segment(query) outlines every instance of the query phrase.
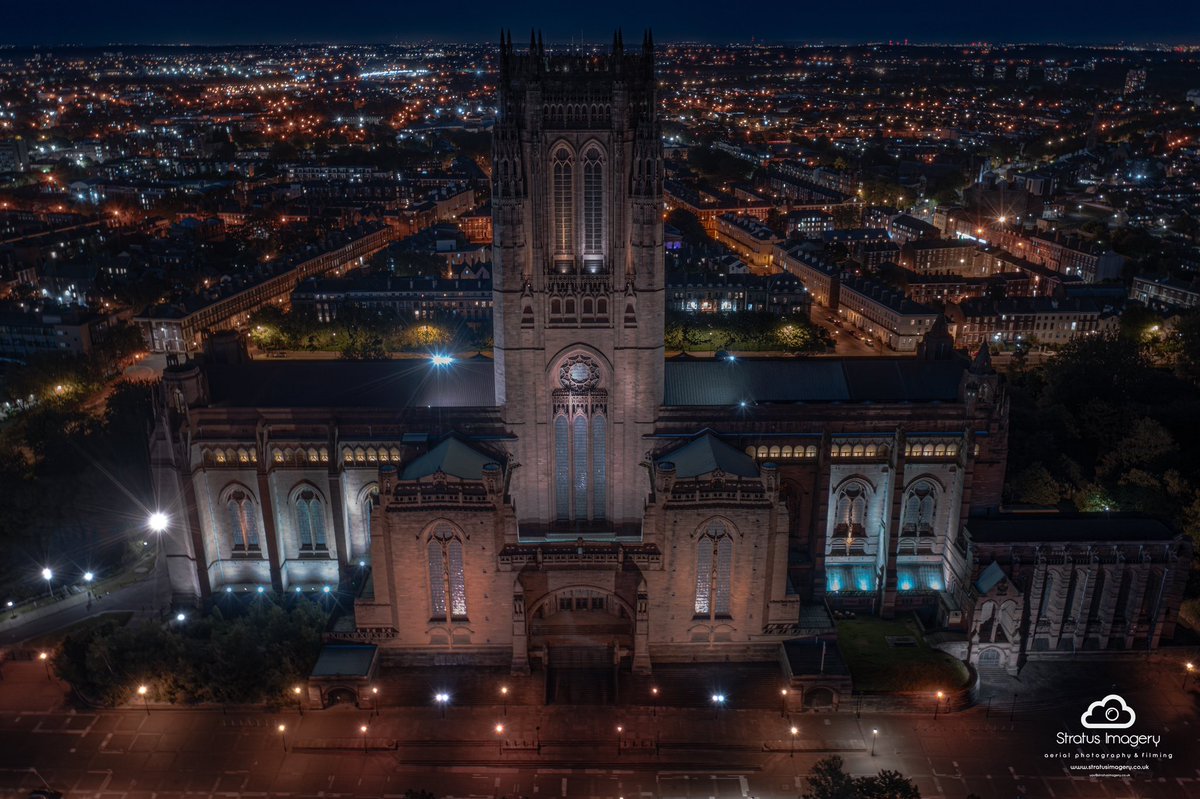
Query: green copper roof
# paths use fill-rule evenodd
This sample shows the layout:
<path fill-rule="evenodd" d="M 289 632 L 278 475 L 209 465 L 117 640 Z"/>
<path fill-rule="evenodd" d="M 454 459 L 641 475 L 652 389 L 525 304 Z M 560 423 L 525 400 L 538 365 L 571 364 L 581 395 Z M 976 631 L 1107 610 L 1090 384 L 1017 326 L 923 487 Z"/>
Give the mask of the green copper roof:
<path fill-rule="evenodd" d="M 447 475 L 468 480 L 481 480 L 482 470 L 486 464 L 496 462 L 495 458 L 480 452 L 455 437 L 450 436 L 430 450 L 405 466 L 401 475 L 400 480 L 415 480 L 434 474 L 440 470 Z"/>
<path fill-rule="evenodd" d="M 719 470 L 727 474 L 743 477 L 758 477 L 758 470 L 753 460 L 749 456 L 709 433 L 705 433 L 658 459 L 659 462 L 670 462 L 675 465 L 677 478 L 689 478 L 707 474 Z"/>

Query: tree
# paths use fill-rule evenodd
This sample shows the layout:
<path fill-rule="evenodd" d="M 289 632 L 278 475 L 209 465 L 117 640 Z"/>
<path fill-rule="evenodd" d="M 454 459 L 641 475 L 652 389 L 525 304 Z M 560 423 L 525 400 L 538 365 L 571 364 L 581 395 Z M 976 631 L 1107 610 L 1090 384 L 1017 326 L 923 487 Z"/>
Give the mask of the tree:
<path fill-rule="evenodd" d="M 855 778 L 845 773 L 842 758 L 835 755 L 818 761 L 811 770 L 808 779 L 808 791 L 802 795 L 802 799 L 920 799 L 919 789 L 911 780 L 892 770 L 881 770 L 878 774 Z"/>
<path fill-rule="evenodd" d="M 1019 503 L 1041 506 L 1054 506 L 1061 500 L 1061 490 L 1053 477 L 1041 462 L 1032 465 L 1023 470 L 1010 480 L 1008 487 L 1011 499 Z"/>

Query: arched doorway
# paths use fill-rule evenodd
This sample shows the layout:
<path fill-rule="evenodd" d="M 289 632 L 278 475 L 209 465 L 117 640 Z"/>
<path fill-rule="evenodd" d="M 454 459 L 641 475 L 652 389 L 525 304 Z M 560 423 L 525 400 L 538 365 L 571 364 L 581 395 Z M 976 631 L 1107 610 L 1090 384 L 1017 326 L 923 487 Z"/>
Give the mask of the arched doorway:
<path fill-rule="evenodd" d="M 997 669 L 1001 668 L 1001 653 L 999 649 L 995 648 L 987 648 L 980 653 L 979 660 L 979 669 Z"/>
<path fill-rule="evenodd" d="M 353 706 L 357 706 L 358 697 L 356 691 L 351 688 L 343 686 L 336 686 L 328 689 L 325 694 L 324 706 L 328 708 L 340 705 Z"/>
<path fill-rule="evenodd" d="M 618 674 L 623 657 L 632 653 L 635 618 L 635 609 L 615 592 L 594 586 L 578 585 L 555 589 L 536 602 L 527 613 L 528 646 L 546 651 L 547 703 L 582 704 L 608 704 L 616 701 Z"/>
<path fill-rule="evenodd" d="M 834 694 L 831 688 L 824 687 L 816 687 L 806 691 L 804 695 L 804 703 L 805 707 L 815 709 L 832 707 L 834 703 Z"/>

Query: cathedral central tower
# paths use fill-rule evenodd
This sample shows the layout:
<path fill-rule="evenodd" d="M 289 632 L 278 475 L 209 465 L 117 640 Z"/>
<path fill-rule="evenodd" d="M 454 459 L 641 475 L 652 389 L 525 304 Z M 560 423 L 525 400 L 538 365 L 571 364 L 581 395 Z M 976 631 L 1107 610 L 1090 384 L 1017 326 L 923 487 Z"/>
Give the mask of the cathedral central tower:
<path fill-rule="evenodd" d="M 638 532 L 649 484 L 642 464 L 663 392 L 662 156 L 651 37 L 647 33 L 639 52 L 627 53 L 618 32 L 610 54 L 547 54 L 539 37 L 531 37 L 528 52 L 516 52 L 509 35 L 502 36 L 497 118 L 493 143 L 493 190 L 496 401 L 518 442 L 511 490 L 522 531 L 577 536 Z"/>

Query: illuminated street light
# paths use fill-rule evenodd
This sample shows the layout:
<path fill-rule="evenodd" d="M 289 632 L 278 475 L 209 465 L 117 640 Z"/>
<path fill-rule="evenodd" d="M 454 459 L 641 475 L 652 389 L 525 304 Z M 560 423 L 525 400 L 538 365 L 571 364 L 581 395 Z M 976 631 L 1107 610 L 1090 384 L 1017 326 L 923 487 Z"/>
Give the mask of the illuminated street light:
<path fill-rule="evenodd" d="M 360 726 L 360 731 L 363 737 L 363 751 L 365 756 L 367 749 L 367 739 L 368 725 L 364 724 Z"/>
<path fill-rule="evenodd" d="M 659 701 L 660 693 L 659 688 L 655 686 L 656 687 L 652 687 L 650 691 L 653 699 L 653 706 L 652 715 L 657 716 L 657 709 Z"/>
<path fill-rule="evenodd" d="M 299 715 L 303 716 L 302 690 L 301 686 L 297 685 L 292 687 L 292 693 L 296 698 Z"/>
<path fill-rule="evenodd" d="M 875 747 L 878 734 L 878 729 L 872 729 L 872 739 L 871 756 L 875 756 Z"/>
<path fill-rule="evenodd" d="M 90 583 L 94 580 L 94 575 L 92 571 L 88 571 L 84 573 L 83 578 L 85 582 Z"/>
<path fill-rule="evenodd" d="M 433 365 L 441 367 L 448 366 L 454 362 L 454 358 L 451 356 L 443 354 L 433 354 L 430 359 Z"/>
<path fill-rule="evenodd" d="M 781 698 L 781 717 L 786 718 L 787 716 L 787 698 L 790 691 L 786 688 L 782 688 L 780 692 Z"/>
<path fill-rule="evenodd" d="M 443 692 L 439 692 L 433 697 L 440 707 L 441 711 L 441 718 L 445 719 L 446 706 L 450 699 L 450 694 Z"/>
<path fill-rule="evenodd" d="M 796 746 L 796 737 L 800 729 L 794 725 L 790 727 L 791 743 L 791 749 L 789 757 L 794 757 Z"/>
<path fill-rule="evenodd" d="M 373 715 L 378 716 L 379 690 L 376 686 L 371 687 Z"/>
<path fill-rule="evenodd" d="M 505 725 L 501 723 L 497 723 L 494 727 L 494 732 L 496 733 L 498 742 L 498 754 L 503 756 L 503 735 L 505 731 Z"/>
<path fill-rule="evenodd" d="M 1194 675 L 1196 668 L 1195 664 L 1189 661 L 1185 665 L 1185 674 L 1183 683 L 1183 687 L 1187 689 L 1188 680 Z"/>
<path fill-rule="evenodd" d="M 162 533 L 167 529 L 169 522 L 167 515 L 160 511 L 155 511 L 149 517 L 148 522 L 148 526 L 150 530 L 156 533 Z"/>
<path fill-rule="evenodd" d="M 38 656 L 39 660 L 43 663 L 48 681 L 52 679 L 50 670 L 49 657 L 48 653 L 45 651 L 41 651 Z"/>
<path fill-rule="evenodd" d="M 137 690 L 137 694 L 142 697 L 144 703 L 146 714 L 150 714 L 148 703 L 148 690 L 147 686 L 143 684 L 138 686 Z"/>
<path fill-rule="evenodd" d="M 181 622 L 185 621 L 186 617 L 185 613 L 181 612 L 176 614 L 176 621 Z"/>
<path fill-rule="evenodd" d="M 937 719 L 940 706 L 940 703 L 944 696 L 944 692 L 940 690 L 936 692 L 935 703 L 935 714 L 934 718 Z"/>
<path fill-rule="evenodd" d="M 508 700 L 509 690 L 508 686 L 502 685 L 500 688 L 500 693 L 502 697 L 503 714 L 506 716 L 507 714 L 507 704 Z"/>
<path fill-rule="evenodd" d="M 623 740 L 623 733 L 624 729 L 623 725 L 616 725 L 617 741 L 617 756 L 619 757 L 621 753 L 622 746 Z"/>
<path fill-rule="evenodd" d="M 281 742 L 283 750 L 286 754 L 287 749 L 286 740 L 286 725 L 282 723 L 277 725 L 277 730 L 280 734 L 281 738 Z"/>
<path fill-rule="evenodd" d="M 713 703 L 714 711 L 714 719 L 718 718 L 718 712 L 724 705 L 726 698 L 723 693 L 714 693 L 711 697 L 711 702 Z"/>

